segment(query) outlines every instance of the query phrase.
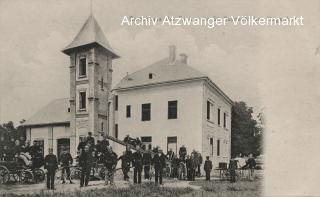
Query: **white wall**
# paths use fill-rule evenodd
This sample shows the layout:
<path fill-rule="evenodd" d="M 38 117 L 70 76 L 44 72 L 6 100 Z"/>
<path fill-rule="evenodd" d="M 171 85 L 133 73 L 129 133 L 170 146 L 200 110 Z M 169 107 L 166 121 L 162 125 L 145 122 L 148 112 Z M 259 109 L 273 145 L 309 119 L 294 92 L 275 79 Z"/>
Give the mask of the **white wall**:
<path fill-rule="evenodd" d="M 152 145 L 157 146 L 158 145 L 166 152 L 168 136 L 177 136 L 177 143 L 178 151 L 181 145 L 186 145 L 189 153 L 193 149 L 201 151 L 202 133 L 202 110 L 203 90 L 201 82 L 189 82 L 187 83 L 175 84 L 168 86 L 158 86 L 150 88 L 137 89 L 133 90 L 121 91 L 116 92 L 118 95 L 118 110 L 115 114 L 115 121 L 118 125 L 119 139 L 122 140 L 128 134 L 133 137 L 152 136 Z M 168 119 L 168 102 L 173 100 L 178 100 L 178 119 Z M 145 103 L 151 103 L 151 121 L 141 121 L 141 105 Z M 126 105 L 131 105 L 131 118 L 126 118 Z M 121 150 L 117 147 L 118 154 Z"/>
<path fill-rule="evenodd" d="M 231 154 L 231 105 L 216 91 L 206 83 L 204 83 L 203 88 L 204 88 L 203 107 L 203 157 L 208 156 L 212 159 L 214 166 L 218 166 L 219 162 L 227 162 L 228 164 Z M 209 122 L 207 119 L 207 100 L 209 100 L 213 105 L 211 109 L 211 117 Z M 220 156 L 217 156 L 217 142 L 218 138 L 220 141 Z M 224 128 L 223 121 L 223 114 L 225 113 L 227 114 L 226 123 L 226 128 Z M 210 138 L 213 138 L 213 156 L 211 153 Z M 220 125 L 218 125 L 218 108 L 220 108 Z"/>

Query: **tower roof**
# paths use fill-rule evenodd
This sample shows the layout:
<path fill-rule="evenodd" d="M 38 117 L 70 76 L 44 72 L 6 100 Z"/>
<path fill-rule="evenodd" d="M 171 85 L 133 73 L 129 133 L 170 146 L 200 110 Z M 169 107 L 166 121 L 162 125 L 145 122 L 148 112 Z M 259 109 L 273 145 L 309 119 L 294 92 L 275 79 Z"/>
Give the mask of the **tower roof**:
<path fill-rule="evenodd" d="M 93 15 L 90 15 L 75 38 L 73 40 L 62 52 L 63 52 L 68 55 L 72 50 L 76 48 L 94 44 L 97 44 L 101 46 L 105 49 L 111 54 L 113 58 L 119 58 L 120 56 L 115 53 L 111 47 L 104 34 L 101 28 L 97 22 Z"/>

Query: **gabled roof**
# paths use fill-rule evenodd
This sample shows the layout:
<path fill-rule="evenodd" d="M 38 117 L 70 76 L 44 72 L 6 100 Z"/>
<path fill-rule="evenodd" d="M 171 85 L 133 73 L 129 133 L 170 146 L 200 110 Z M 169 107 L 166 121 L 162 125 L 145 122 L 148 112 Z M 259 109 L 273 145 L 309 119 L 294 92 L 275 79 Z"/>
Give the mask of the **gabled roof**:
<path fill-rule="evenodd" d="M 66 123 L 70 123 L 70 112 L 68 112 L 69 104 L 69 100 L 66 98 L 61 98 L 63 99 L 58 99 L 54 100 L 47 105 L 42 108 L 38 111 L 32 116 L 24 122 L 21 126 L 45 125 L 60 124 Z"/>
<path fill-rule="evenodd" d="M 93 15 L 90 15 L 75 38 L 73 40 L 63 51 L 65 54 L 69 54 L 71 50 L 76 48 L 79 47 L 93 44 L 97 44 L 101 46 L 107 50 L 109 52 L 110 52 L 114 59 L 115 58 L 119 58 L 119 54 L 118 56 L 111 47 L 105 36 L 105 35 Z"/>
<path fill-rule="evenodd" d="M 165 58 L 136 72 L 129 75 L 125 77 L 116 85 L 114 89 L 116 90 L 129 88 L 138 86 L 142 86 L 154 84 L 170 82 L 177 81 L 192 79 L 200 78 L 204 78 L 207 76 L 200 72 L 189 66 L 178 61 L 172 62 L 169 61 L 169 58 Z M 152 74 L 152 79 L 149 79 L 149 74 Z"/>

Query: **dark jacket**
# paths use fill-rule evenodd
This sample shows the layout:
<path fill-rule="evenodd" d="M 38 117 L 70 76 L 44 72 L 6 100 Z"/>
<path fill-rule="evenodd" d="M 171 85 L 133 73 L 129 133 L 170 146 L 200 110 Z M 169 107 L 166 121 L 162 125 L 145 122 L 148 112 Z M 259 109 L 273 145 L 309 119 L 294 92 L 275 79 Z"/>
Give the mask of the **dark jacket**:
<path fill-rule="evenodd" d="M 79 158 L 79 165 L 80 167 L 84 167 L 91 166 L 92 164 L 92 154 L 89 150 L 89 152 L 85 152 L 81 153 L 80 157 Z"/>
<path fill-rule="evenodd" d="M 120 160 L 121 160 L 121 167 L 124 168 L 130 168 L 131 159 L 129 155 L 125 154 L 124 154 L 117 159 Z"/>
<path fill-rule="evenodd" d="M 39 152 L 41 151 L 39 146 L 37 145 L 33 145 L 29 148 L 29 152 L 31 156 L 31 157 L 35 157 L 38 153 Z"/>
<path fill-rule="evenodd" d="M 235 160 L 230 160 L 229 165 L 229 170 L 236 170 L 238 167 L 237 162 L 239 161 Z"/>
<path fill-rule="evenodd" d="M 110 145 L 108 140 L 102 140 L 100 143 L 101 152 L 104 152 L 102 153 L 106 152 L 108 146 Z"/>
<path fill-rule="evenodd" d="M 93 146 L 95 145 L 95 141 L 93 137 L 92 136 L 88 136 L 87 138 L 87 142 L 86 140 L 87 144 L 91 144 L 89 145 Z"/>
<path fill-rule="evenodd" d="M 212 161 L 210 160 L 206 160 L 204 164 L 204 170 L 207 171 L 211 171 L 213 166 L 212 163 Z"/>
<path fill-rule="evenodd" d="M 164 168 L 166 165 L 166 156 L 163 154 L 162 153 L 159 157 L 159 154 L 155 154 L 157 155 L 154 155 L 154 157 L 152 161 L 153 161 L 154 168 L 157 169 Z"/>
<path fill-rule="evenodd" d="M 111 170 L 112 169 L 116 166 L 117 162 L 117 154 L 115 152 L 111 152 L 111 153 L 108 152 L 104 154 L 104 163 L 106 167 L 106 168 Z"/>
<path fill-rule="evenodd" d="M 57 158 L 56 156 L 52 154 L 49 154 L 45 156 L 44 163 L 44 168 L 48 170 L 54 170 L 58 169 L 58 163 Z"/>
<path fill-rule="evenodd" d="M 70 153 L 68 152 L 63 152 L 60 156 L 60 162 L 62 165 L 63 166 L 70 166 L 68 165 L 73 163 L 73 159 Z"/>
<path fill-rule="evenodd" d="M 77 150 L 83 152 L 85 147 L 87 143 L 85 142 L 80 142 L 78 145 Z"/>
<path fill-rule="evenodd" d="M 133 166 L 138 170 L 142 170 L 143 162 L 143 157 L 141 153 L 140 152 L 136 152 L 132 154 L 134 155 L 132 157 L 133 161 Z"/>
<path fill-rule="evenodd" d="M 179 155 L 186 155 L 187 153 L 186 147 L 180 147 L 179 151 Z"/>
<path fill-rule="evenodd" d="M 246 163 L 245 167 L 248 167 L 250 169 L 254 169 L 256 166 L 256 162 L 254 158 L 249 158 Z"/>
<path fill-rule="evenodd" d="M 151 153 L 144 153 L 143 156 L 143 165 L 149 165 L 153 162 L 152 161 Z"/>

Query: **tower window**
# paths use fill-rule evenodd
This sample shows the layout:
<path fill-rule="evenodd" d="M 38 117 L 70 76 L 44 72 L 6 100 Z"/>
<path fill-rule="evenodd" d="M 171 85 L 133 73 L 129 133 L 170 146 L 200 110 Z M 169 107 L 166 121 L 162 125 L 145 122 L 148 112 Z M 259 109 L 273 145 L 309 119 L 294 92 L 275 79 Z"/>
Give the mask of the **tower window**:
<path fill-rule="evenodd" d="M 101 131 L 105 130 L 104 129 L 104 124 L 105 123 L 101 122 Z"/>
<path fill-rule="evenodd" d="M 86 108 L 86 93 L 84 90 L 83 92 L 79 92 L 79 109 L 81 110 L 85 110 Z"/>
<path fill-rule="evenodd" d="M 126 107 L 126 117 L 129 118 L 131 117 L 131 107 L 132 106 L 128 105 Z"/>
<path fill-rule="evenodd" d="M 142 121 L 150 121 L 151 119 L 151 104 L 149 103 L 145 104 L 142 104 Z"/>
<path fill-rule="evenodd" d="M 223 123 L 224 128 L 226 128 L 226 112 L 225 114 L 224 112 Z"/>
<path fill-rule="evenodd" d="M 86 58 L 81 58 L 79 62 L 79 77 L 85 77 L 86 75 Z"/>
<path fill-rule="evenodd" d="M 149 79 L 152 79 L 153 78 L 153 74 L 151 73 L 149 73 Z"/>
<path fill-rule="evenodd" d="M 177 101 L 168 101 L 168 119 L 177 119 Z"/>

